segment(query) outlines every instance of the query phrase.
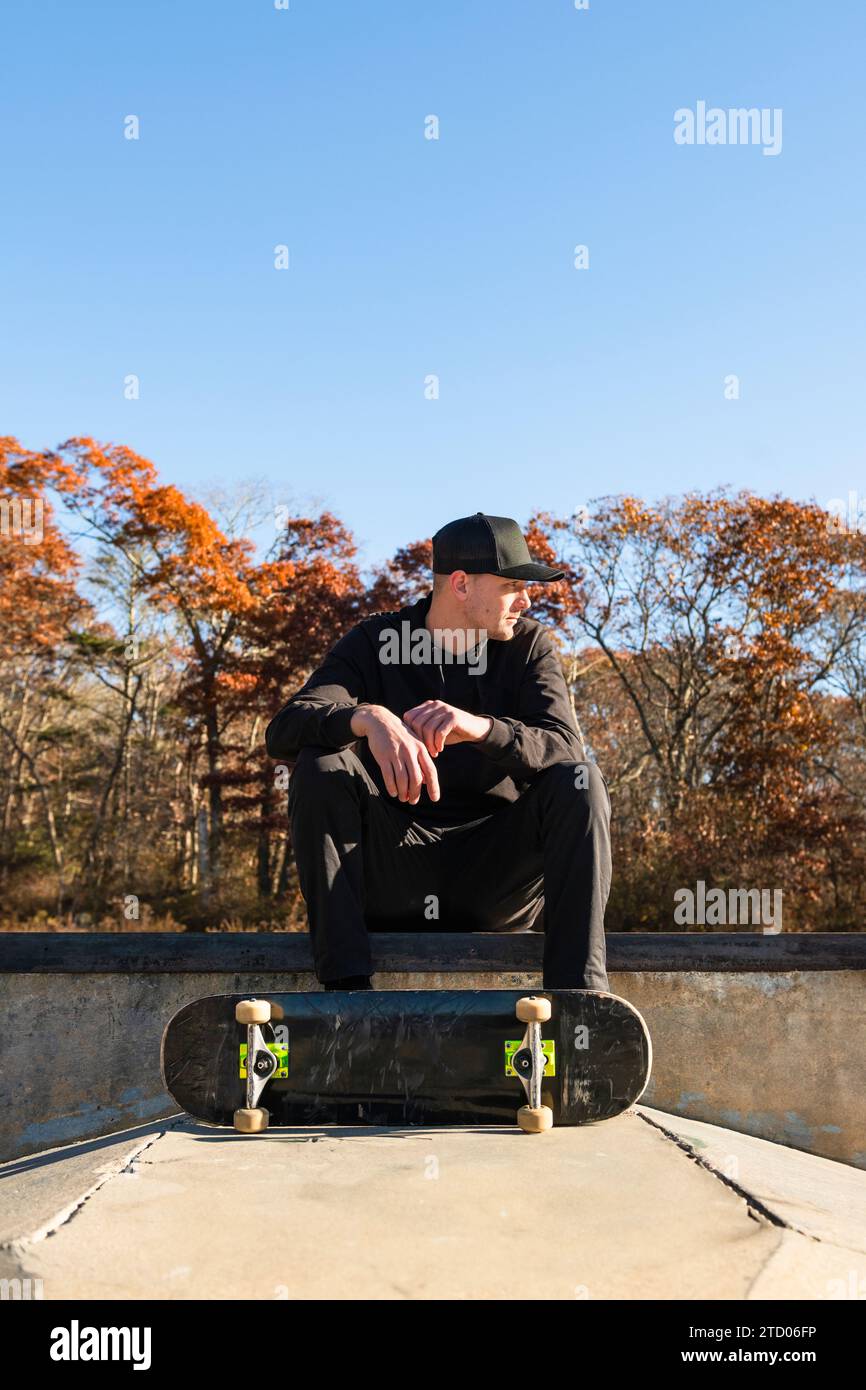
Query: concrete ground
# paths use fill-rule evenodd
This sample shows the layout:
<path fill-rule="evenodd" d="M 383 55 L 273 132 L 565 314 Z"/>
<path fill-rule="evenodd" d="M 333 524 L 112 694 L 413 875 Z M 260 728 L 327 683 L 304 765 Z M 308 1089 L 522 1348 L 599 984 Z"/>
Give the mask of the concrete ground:
<path fill-rule="evenodd" d="M 532 1136 L 507 1128 L 392 1129 L 327 1127 L 242 1136 L 181 1117 L 0 1165 L 0 1276 L 40 1279 L 44 1299 L 506 1299 L 519 1289 L 532 1299 L 849 1299 L 866 1297 L 866 1171 L 639 1105 L 610 1122 Z"/>

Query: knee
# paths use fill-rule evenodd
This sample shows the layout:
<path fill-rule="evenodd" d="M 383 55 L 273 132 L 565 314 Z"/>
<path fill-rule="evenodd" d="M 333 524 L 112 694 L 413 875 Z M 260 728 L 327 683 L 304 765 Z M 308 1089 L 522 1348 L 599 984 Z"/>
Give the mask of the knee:
<path fill-rule="evenodd" d="M 361 767 L 356 755 L 351 749 L 338 750 L 316 745 L 307 745 L 301 749 L 295 761 L 289 782 L 289 797 L 290 803 L 305 793 L 307 788 L 313 786 L 320 790 L 324 779 L 336 773 L 352 774 L 355 770 L 355 764 Z"/>
<path fill-rule="evenodd" d="M 563 811 L 569 810 L 609 818 L 610 810 L 609 794 L 605 780 L 597 765 L 588 761 L 576 761 L 553 765 L 539 774 L 547 795 L 552 797 Z"/>

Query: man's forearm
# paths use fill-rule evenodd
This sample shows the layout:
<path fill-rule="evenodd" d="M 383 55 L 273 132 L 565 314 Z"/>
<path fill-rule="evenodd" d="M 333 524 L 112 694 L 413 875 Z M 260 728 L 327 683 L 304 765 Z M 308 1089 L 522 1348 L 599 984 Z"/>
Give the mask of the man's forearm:
<path fill-rule="evenodd" d="M 300 695 L 290 700 L 271 721 L 266 730 L 265 743 L 269 756 L 275 759 L 296 759 L 302 747 L 312 744 L 338 748 L 348 746 L 357 735 L 350 729 L 350 719 L 354 717 L 357 706 L 323 701 Z"/>
<path fill-rule="evenodd" d="M 567 761 L 585 761 L 587 754 L 578 731 L 560 723 L 553 727 L 529 724 L 509 717 L 493 718 L 488 736 L 480 744 L 486 754 L 493 759 L 512 777 L 528 779 L 551 764 Z"/>

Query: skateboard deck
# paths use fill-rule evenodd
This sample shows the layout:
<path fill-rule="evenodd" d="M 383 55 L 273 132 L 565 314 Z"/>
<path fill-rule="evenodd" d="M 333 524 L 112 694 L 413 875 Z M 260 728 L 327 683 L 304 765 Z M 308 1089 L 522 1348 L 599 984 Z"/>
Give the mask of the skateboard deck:
<path fill-rule="evenodd" d="M 209 996 L 184 1006 L 167 1024 L 162 1038 L 161 1067 L 166 1089 L 187 1113 L 211 1124 L 247 1130 L 332 1123 L 381 1125 L 516 1124 L 527 1130 L 600 1122 L 621 1113 L 643 1093 L 651 1072 L 652 1048 L 645 1021 L 629 1003 L 613 994 L 584 990 L 472 990 L 458 991 L 392 990 Z"/>

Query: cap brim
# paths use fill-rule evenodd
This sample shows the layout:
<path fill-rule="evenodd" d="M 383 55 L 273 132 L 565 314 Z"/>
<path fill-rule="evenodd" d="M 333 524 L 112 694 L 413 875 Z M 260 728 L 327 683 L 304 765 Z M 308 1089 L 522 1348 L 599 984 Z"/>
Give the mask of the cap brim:
<path fill-rule="evenodd" d="M 551 582 L 565 579 L 565 572 L 557 570 L 543 564 L 535 562 L 532 562 L 497 571 L 501 577 L 540 582 Z"/>

